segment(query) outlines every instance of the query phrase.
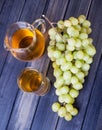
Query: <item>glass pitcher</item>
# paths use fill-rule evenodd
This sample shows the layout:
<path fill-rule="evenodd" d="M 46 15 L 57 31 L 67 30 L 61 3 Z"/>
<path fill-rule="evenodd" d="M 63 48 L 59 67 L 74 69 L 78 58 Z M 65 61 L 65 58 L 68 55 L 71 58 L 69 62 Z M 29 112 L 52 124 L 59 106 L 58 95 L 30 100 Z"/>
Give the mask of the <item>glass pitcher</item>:
<path fill-rule="evenodd" d="M 4 41 L 4 48 L 6 48 L 6 50 L 10 51 L 13 56 L 19 60 L 26 61 L 31 61 L 40 57 L 41 57 L 44 51 L 45 47 L 45 42 L 44 35 L 43 35 L 45 32 L 46 31 L 45 20 L 41 19 L 39 19 L 35 20 L 32 24 L 30 24 L 26 22 L 21 22 L 21 21 L 14 23 L 10 26 L 9 27 L 6 32 L 6 35 Z M 42 29 L 40 30 L 36 29 L 39 27 Z"/>

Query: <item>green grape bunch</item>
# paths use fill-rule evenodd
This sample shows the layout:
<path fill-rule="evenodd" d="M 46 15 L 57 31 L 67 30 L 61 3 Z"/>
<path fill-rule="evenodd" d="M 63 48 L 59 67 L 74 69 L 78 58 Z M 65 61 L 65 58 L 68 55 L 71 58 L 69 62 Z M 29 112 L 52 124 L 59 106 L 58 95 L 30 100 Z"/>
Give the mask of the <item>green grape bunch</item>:
<path fill-rule="evenodd" d="M 56 27 L 54 27 L 50 28 L 48 32 L 49 36 L 50 39 L 48 49 L 47 47 L 48 52 L 48 56 L 52 62 L 52 65 L 54 69 L 53 75 L 55 76 L 56 80 L 54 84 L 55 89 L 56 88 L 55 92 L 58 97 L 58 101 L 52 104 L 52 110 L 55 112 L 57 112 L 59 117 L 63 117 L 65 120 L 69 121 L 75 116 L 78 114 L 78 110 L 74 106 L 75 99 L 78 97 L 79 93 L 79 91 L 83 88 L 83 84 L 85 79 L 85 76 L 87 76 L 90 68 L 90 65 L 93 61 L 93 57 L 96 53 L 96 50 L 93 44 L 93 39 L 89 37 L 89 34 L 92 32 L 91 25 L 90 21 L 86 19 L 87 18 L 83 15 L 80 15 L 78 18 L 72 17 L 66 20 L 59 20 L 57 23 Z"/>

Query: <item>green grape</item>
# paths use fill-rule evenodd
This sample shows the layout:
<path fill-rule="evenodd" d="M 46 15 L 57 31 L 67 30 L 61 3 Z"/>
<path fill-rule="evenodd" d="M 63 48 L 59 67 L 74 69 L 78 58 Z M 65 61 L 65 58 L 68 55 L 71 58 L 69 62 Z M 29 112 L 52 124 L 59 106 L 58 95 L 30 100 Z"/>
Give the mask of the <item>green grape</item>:
<path fill-rule="evenodd" d="M 49 45 L 47 48 L 48 53 L 50 51 L 54 51 L 55 49 L 55 45 Z"/>
<path fill-rule="evenodd" d="M 87 28 L 87 34 L 89 34 L 93 31 L 92 30 L 91 28 Z"/>
<path fill-rule="evenodd" d="M 67 44 L 66 49 L 70 51 L 74 51 L 75 49 L 75 47 L 70 45 L 68 45 Z"/>
<path fill-rule="evenodd" d="M 63 41 L 66 42 L 67 42 L 67 41 L 69 37 L 70 36 L 66 33 L 64 33 L 62 37 L 63 37 Z"/>
<path fill-rule="evenodd" d="M 76 66 L 72 66 L 70 69 L 73 74 L 79 73 L 77 72 L 79 71 L 78 68 Z"/>
<path fill-rule="evenodd" d="M 73 56 L 72 52 L 67 52 L 66 54 L 65 52 L 65 57 L 67 61 L 72 61 L 73 60 Z"/>
<path fill-rule="evenodd" d="M 83 39 L 87 39 L 88 38 L 88 34 L 84 33 L 80 33 L 79 36 L 79 38 L 83 40 Z"/>
<path fill-rule="evenodd" d="M 69 91 L 69 87 L 65 85 L 63 87 L 59 88 L 62 95 L 63 94 L 67 94 Z"/>
<path fill-rule="evenodd" d="M 73 54 L 74 59 L 77 59 L 77 51 L 74 51 Z"/>
<path fill-rule="evenodd" d="M 59 50 L 55 50 L 53 53 L 54 58 L 56 58 L 56 59 L 61 57 L 61 52 Z"/>
<path fill-rule="evenodd" d="M 90 44 L 91 43 L 92 44 L 93 43 L 93 39 L 92 38 L 88 38 Z"/>
<path fill-rule="evenodd" d="M 76 39 L 76 43 L 75 46 L 77 47 L 81 47 L 82 43 L 80 39 Z"/>
<path fill-rule="evenodd" d="M 60 68 L 56 68 L 55 70 L 54 68 L 54 76 L 57 78 L 63 74 Z"/>
<path fill-rule="evenodd" d="M 68 41 L 69 46 L 75 46 L 76 42 L 74 38 L 69 38 Z"/>
<path fill-rule="evenodd" d="M 60 58 L 56 59 L 56 64 L 59 65 L 64 65 L 66 62 L 66 60 L 64 56 L 63 56 Z"/>
<path fill-rule="evenodd" d="M 73 32 L 74 34 L 75 28 L 71 26 L 72 27 L 68 27 L 67 29 L 67 33 L 72 36 Z"/>
<path fill-rule="evenodd" d="M 65 95 L 63 94 L 64 95 L 59 95 L 58 100 L 60 103 L 64 103 L 65 101 Z"/>
<path fill-rule="evenodd" d="M 70 85 L 71 83 L 71 78 L 67 79 L 66 79 L 64 83 L 66 84 L 64 85 Z"/>
<path fill-rule="evenodd" d="M 72 115 L 71 114 L 67 112 L 64 118 L 66 119 L 64 120 L 71 121 L 72 119 Z"/>
<path fill-rule="evenodd" d="M 71 79 L 71 83 L 74 84 L 78 82 L 78 78 L 76 76 L 72 76 Z"/>
<path fill-rule="evenodd" d="M 74 109 L 70 112 L 72 114 L 70 115 L 76 116 L 78 114 L 78 110 L 76 108 L 72 108 Z"/>
<path fill-rule="evenodd" d="M 90 57 L 87 53 L 84 53 L 83 61 L 84 60 L 86 63 Z"/>
<path fill-rule="evenodd" d="M 57 33 L 55 36 L 56 42 L 63 42 L 63 38 L 62 35 Z"/>
<path fill-rule="evenodd" d="M 91 23 L 87 20 L 85 20 L 82 25 L 87 28 L 89 28 L 91 25 Z"/>
<path fill-rule="evenodd" d="M 50 40 L 55 40 L 55 36 L 57 35 L 50 35 Z"/>
<path fill-rule="evenodd" d="M 57 60 L 53 57 L 51 57 L 50 60 L 54 62 L 55 61 Z"/>
<path fill-rule="evenodd" d="M 90 56 L 89 58 L 86 62 L 86 63 L 90 64 L 94 61 L 93 60 Z"/>
<path fill-rule="evenodd" d="M 77 76 L 79 80 L 83 80 L 85 75 L 84 74 L 84 73 L 80 71 L 75 75 Z"/>
<path fill-rule="evenodd" d="M 78 25 L 78 22 L 77 18 L 71 17 L 68 19 L 71 21 L 72 25 Z"/>
<path fill-rule="evenodd" d="M 53 57 L 54 59 L 53 52 L 54 51 L 49 51 L 48 53 L 48 57 L 51 58 Z"/>
<path fill-rule="evenodd" d="M 61 87 L 58 82 L 57 80 L 54 84 L 55 89 L 56 88 L 60 88 Z"/>
<path fill-rule="evenodd" d="M 70 71 L 65 71 L 63 74 L 63 79 L 66 80 L 71 80 L 72 74 Z"/>
<path fill-rule="evenodd" d="M 59 58 L 57 60 L 56 58 L 56 63 L 59 67 L 61 64 L 61 59 Z M 66 62 L 66 61 L 65 60 L 65 62 Z"/>
<path fill-rule="evenodd" d="M 48 53 L 48 57 L 52 60 L 50 61 L 55 61 L 56 59 L 53 55 L 53 51 L 49 51 Z"/>
<path fill-rule="evenodd" d="M 57 88 L 55 92 L 57 96 L 60 96 L 61 95 L 61 91 L 60 88 Z"/>
<path fill-rule="evenodd" d="M 79 59 L 83 59 L 84 55 L 84 52 L 80 50 L 80 52 L 79 50 L 76 54 L 76 57 Z"/>
<path fill-rule="evenodd" d="M 55 46 L 56 42 L 55 44 L 55 40 L 51 40 L 50 42 L 49 40 L 49 44 L 48 48 L 51 46 Z"/>
<path fill-rule="evenodd" d="M 79 81 L 83 84 L 85 81 L 84 77 L 82 80 Z"/>
<path fill-rule="evenodd" d="M 86 48 L 87 48 L 89 44 L 89 40 L 88 39 L 84 39 L 83 41 L 82 39 L 82 46 Z"/>
<path fill-rule="evenodd" d="M 87 33 L 88 35 L 88 31 L 87 28 L 83 27 L 81 29 L 81 33 Z"/>
<path fill-rule="evenodd" d="M 86 19 L 87 18 L 83 15 L 80 15 L 78 18 L 79 23 L 82 24 Z"/>
<path fill-rule="evenodd" d="M 54 69 L 56 69 L 60 67 L 55 63 L 57 62 L 53 62 L 52 65 Z"/>
<path fill-rule="evenodd" d="M 88 71 L 85 71 L 84 74 L 86 77 L 88 75 Z"/>
<path fill-rule="evenodd" d="M 57 24 L 58 28 L 63 29 L 64 29 L 64 24 L 63 20 L 61 20 L 57 22 Z"/>
<path fill-rule="evenodd" d="M 50 36 L 54 36 L 58 33 L 57 32 L 56 28 L 52 28 L 50 29 L 49 29 L 48 33 Z"/>
<path fill-rule="evenodd" d="M 66 46 L 65 45 L 65 44 L 61 42 L 62 43 L 56 43 L 57 48 L 61 51 L 64 51 Z"/>
<path fill-rule="evenodd" d="M 74 28 L 79 31 L 81 31 L 81 26 L 78 24 L 79 25 L 75 25 Z"/>
<path fill-rule="evenodd" d="M 71 27 L 67 29 L 67 33 L 68 33 L 70 37 L 75 37 L 75 38 L 79 36 L 79 31 L 74 28 L 75 27 Z"/>
<path fill-rule="evenodd" d="M 52 111 L 57 112 L 60 108 L 61 107 L 60 103 L 56 102 L 52 104 Z"/>
<path fill-rule="evenodd" d="M 73 98 L 68 94 L 63 95 L 64 97 L 64 101 L 65 103 L 69 103 L 73 104 L 74 102 L 74 98 Z"/>
<path fill-rule="evenodd" d="M 70 52 L 70 54 L 66 54 L 65 57 L 68 62 L 72 61 L 73 60 L 73 56 Z"/>
<path fill-rule="evenodd" d="M 79 35 L 79 31 L 77 30 L 76 29 L 72 35 L 74 37 L 78 37 Z"/>
<path fill-rule="evenodd" d="M 69 70 L 72 64 L 71 62 L 67 62 L 63 65 L 61 65 L 61 69 L 62 71 L 66 71 Z"/>
<path fill-rule="evenodd" d="M 59 108 L 58 112 L 58 116 L 63 117 L 65 116 L 67 111 L 66 112 L 66 108 L 62 106 L 62 107 Z"/>
<path fill-rule="evenodd" d="M 54 58 L 54 55 L 53 54 L 55 50 L 54 46 L 49 46 L 48 49 L 48 57 L 50 58 Z"/>
<path fill-rule="evenodd" d="M 65 105 L 67 112 L 71 112 L 73 109 L 73 105 L 71 104 L 67 104 Z"/>
<path fill-rule="evenodd" d="M 64 80 L 63 80 L 62 76 L 61 76 L 57 78 L 55 83 L 54 84 L 55 89 L 56 88 L 60 88 L 64 83 Z M 58 79 L 62 78 L 61 80 Z"/>
<path fill-rule="evenodd" d="M 74 89 L 71 89 L 69 93 L 71 96 L 71 97 L 75 98 L 78 97 L 79 93 L 79 91 Z"/>
<path fill-rule="evenodd" d="M 64 84 L 64 80 L 62 76 L 59 76 L 56 81 L 58 81 L 56 82 L 60 85 L 58 86 L 62 86 Z"/>
<path fill-rule="evenodd" d="M 71 27 L 72 24 L 71 21 L 68 20 L 64 20 L 64 26 L 67 27 Z"/>
<path fill-rule="evenodd" d="M 86 63 L 84 65 L 83 63 L 82 70 L 84 71 L 88 71 L 90 69 L 90 65 Z"/>
<path fill-rule="evenodd" d="M 86 50 L 86 53 L 91 56 L 94 56 L 96 54 L 96 50 L 94 46 L 88 46 Z"/>
<path fill-rule="evenodd" d="M 83 88 L 82 84 L 79 82 L 78 81 L 75 85 L 74 83 L 72 87 L 77 90 L 79 90 Z"/>
<path fill-rule="evenodd" d="M 75 66 L 78 68 L 81 68 L 83 64 L 84 63 L 80 60 L 76 60 L 75 62 Z"/>

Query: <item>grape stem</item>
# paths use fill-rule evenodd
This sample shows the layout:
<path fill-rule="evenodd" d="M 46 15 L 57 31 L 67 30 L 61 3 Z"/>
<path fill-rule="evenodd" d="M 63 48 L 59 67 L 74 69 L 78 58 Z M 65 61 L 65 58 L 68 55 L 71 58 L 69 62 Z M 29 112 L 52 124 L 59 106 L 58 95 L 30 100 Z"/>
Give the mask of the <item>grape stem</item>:
<path fill-rule="evenodd" d="M 44 18 L 45 18 L 45 20 L 49 23 L 52 28 L 54 28 L 54 24 L 57 24 L 52 22 L 44 15 L 41 16 Z"/>

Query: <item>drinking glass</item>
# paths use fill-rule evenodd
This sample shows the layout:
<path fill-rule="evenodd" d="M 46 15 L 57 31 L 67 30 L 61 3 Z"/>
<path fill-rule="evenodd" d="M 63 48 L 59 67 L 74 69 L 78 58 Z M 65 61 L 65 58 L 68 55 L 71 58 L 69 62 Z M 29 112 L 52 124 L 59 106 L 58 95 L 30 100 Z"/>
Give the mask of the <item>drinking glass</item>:
<path fill-rule="evenodd" d="M 26 92 L 33 92 L 38 95 L 41 96 L 45 95 L 47 92 L 48 94 L 48 92 L 50 88 L 50 82 L 48 78 L 46 77 L 41 73 L 36 70 L 32 67 L 27 67 L 23 70 L 22 70 L 17 79 L 17 83 L 20 89 Z"/>

